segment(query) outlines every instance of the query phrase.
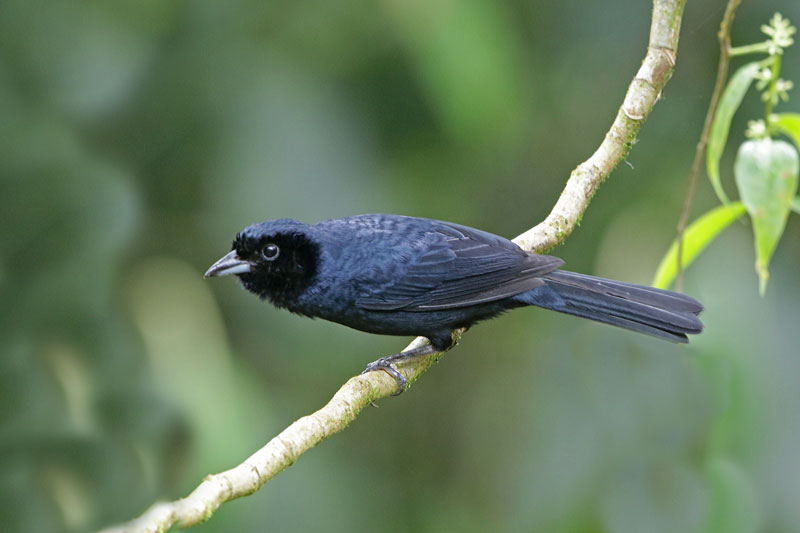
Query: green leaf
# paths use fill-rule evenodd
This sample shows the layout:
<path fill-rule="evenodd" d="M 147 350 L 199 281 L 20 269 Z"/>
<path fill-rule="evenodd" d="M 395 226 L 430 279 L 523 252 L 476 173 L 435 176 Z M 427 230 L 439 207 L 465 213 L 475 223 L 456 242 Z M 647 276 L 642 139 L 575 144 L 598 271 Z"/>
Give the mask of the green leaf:
<path fill-rule="evenodd" d="M 793 141 L 796 147 L 800 149 L 800 114 L 796 113 L 782 113 L 784 114 L 779 114 L 776 123 L 780 131 L 790 137 Z M 790 209 L 800 215 L 800 197 L 794 197 L 790 204 Z"/>
<path fill-rule="evenodd" d="M 682 267 L 686 268 L 705 248 L 717 235 L 734 221 L 746 212 L 744 205 L 739 202 L 733 202 L 726 205 L 718 206 L 699 218 L 685 229 L 683 241 Z M 669 287 L 677 274 L 677 252 L 678 244 L 676 239 L 672 244 L 658 267 L 652 286 L 665 289 Z"/>
<path fill-rule="evenodd" d="M 776 124 L 781 131 L 792 139 L 796 147 L 800 148 L 800 114 L 796 113 L 784 113 L 779 115 Z"/>
<path fill-rule="evenodd" d="M 732 119 L 752 81 L 759 70 L 759 63 L 753 62 L 743 66 L 732 76 L 722 94 L 712 123 L 706 155 L 707 174 L 714 190 L 721 202 L 727 204 L 729 200 L 722 186 L 720 176 L 719 163 L 726 144 Z"/>
<path fill-rule="evenodd" d="M 734 175 L 741 199 L 752 219 L 755 238 L 756 258 L 756 270 L 760 279 L 759 290 L 763 296 L 768 279 L 768 265 L 771 257 L 784 229 L 792 201 L 797 191 L 800 163 L 797 150 L 788 143 L 767 138 L 743 143 L 739 149 L 734 166 Z"/>

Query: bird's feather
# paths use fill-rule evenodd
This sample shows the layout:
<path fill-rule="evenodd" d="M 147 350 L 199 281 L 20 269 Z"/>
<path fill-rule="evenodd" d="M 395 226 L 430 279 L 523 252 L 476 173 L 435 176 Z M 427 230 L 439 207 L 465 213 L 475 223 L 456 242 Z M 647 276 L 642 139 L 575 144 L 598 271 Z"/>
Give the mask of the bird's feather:
<path fill-rule="evenodd" d="M 408 311 L 425 311 L 458 308 L 498 300 L 519 294 L 540 286 L 545 282 L 539 277 L 553 271 L 563 265 L 563 261 L 555 257 L 527 253 L 507 239 L 478 230 L 450 223 L 435 223 L 427 237 L 424 252 L 413 259 L 402 274 L 391 284 L 377 291 L 373 290 L 356 299 L 356 305 L 364 309 L 387 311 L 402 309 Z"/>

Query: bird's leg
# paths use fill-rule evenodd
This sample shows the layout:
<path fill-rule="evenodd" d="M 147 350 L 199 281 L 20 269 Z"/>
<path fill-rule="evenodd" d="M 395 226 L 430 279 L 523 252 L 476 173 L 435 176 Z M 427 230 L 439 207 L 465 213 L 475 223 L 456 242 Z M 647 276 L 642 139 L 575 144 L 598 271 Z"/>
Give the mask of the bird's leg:
<path fill-rule="evenodd" d="M 407 379 L 399 372 L 394 363 L 417 357 L 431 354 L 437 351 L 430 343 L 423 346 L 391 355 L 376 360 L 368 364 L 362 374 L 376 370 L 382 370 L 394 378 L 399 387 L 398 391 L 392 394 L 394 396 L 401 394 L 405 390 Z"/>

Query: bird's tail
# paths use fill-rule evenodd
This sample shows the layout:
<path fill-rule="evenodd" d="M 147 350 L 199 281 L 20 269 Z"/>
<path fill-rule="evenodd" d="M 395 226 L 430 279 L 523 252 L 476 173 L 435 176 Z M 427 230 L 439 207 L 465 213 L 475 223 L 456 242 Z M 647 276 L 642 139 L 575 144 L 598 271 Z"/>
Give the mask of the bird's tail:
<path fill-rule="evenodd" d="M 552 310 L 597 321 L 680 343 L 688 342 L 687 334 L 700 334 L 704 325 L 697 316 L 704 308 L 697 300 L 679 293 L 559 270 L 541 277 L 547 284 L 516 296 L 519 301 Z"/>

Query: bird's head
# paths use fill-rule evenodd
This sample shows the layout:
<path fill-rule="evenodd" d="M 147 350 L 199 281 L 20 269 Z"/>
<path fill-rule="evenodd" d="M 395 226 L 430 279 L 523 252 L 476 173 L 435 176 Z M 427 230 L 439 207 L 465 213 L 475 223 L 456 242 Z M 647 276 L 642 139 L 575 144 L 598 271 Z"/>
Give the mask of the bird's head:
<path fill-rule="evenodd" d="M 269 298 L 272 303 L 279 307 L 285 307 L 311 283 L 316 273 L 319 260 L 319 248 L 312 236 L 311 228 L 304 224 L 290 219 L 279 219 L 252 225 L 237 234 L 232 244 L 232 250 L 209 268 L 204 278 L 231 275 L 237 275 L 244 288 L 262 298 Z"/>

